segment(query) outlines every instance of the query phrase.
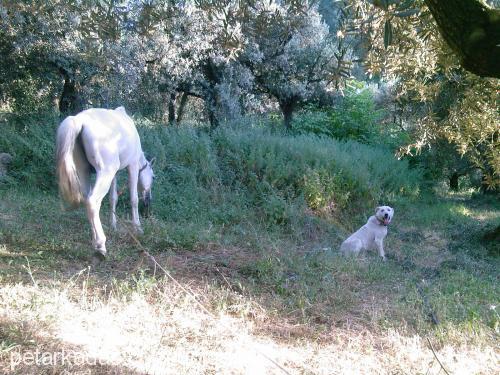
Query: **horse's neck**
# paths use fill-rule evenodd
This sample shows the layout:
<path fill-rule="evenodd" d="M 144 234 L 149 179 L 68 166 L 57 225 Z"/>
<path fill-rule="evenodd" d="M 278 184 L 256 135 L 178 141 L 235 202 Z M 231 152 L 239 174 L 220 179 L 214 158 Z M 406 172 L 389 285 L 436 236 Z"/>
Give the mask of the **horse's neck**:
<path fill-rule="evenodd" d="M 146 162 L 147 164 L 147 159 L 145 157 L 143 152 L 142 151 L 139 159 L 139 167 L 145 164 Z"/>

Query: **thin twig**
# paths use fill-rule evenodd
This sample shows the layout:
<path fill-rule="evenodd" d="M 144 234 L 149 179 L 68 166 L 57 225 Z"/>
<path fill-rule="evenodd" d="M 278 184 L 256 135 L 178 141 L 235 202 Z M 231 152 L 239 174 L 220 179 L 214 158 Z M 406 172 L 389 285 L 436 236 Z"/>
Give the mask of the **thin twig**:
<path fill-rule="evenodd" d="M 232 286 L 227 279 L 224 274 L 220 271 L 218 267 L 216 267 L 217 272 L 221 275 L 223 279 L 226 283 L 231 291 L 235 291 L 234 290 Z"/>
<path fill-rule="evenodd" d="M 24 267 L 27 271 L 35 287 L 38 288 L 38 286 L 34 278 L 31 270 L 29 261 L 28 257 L 25 256 L 25 258 L 27 262 L 27 267 L 23 265 L 23 269 Z"/>
<path fill-rule="evenodd" d="M 432 344 L 429 338 L 427 336 L 427 341 L 429 344 L 431 350 L 435 358 L 436 359 L 443 370 L 447 375 L 451 375 L 449 373 L 441 362 L 436 354 Z"/>

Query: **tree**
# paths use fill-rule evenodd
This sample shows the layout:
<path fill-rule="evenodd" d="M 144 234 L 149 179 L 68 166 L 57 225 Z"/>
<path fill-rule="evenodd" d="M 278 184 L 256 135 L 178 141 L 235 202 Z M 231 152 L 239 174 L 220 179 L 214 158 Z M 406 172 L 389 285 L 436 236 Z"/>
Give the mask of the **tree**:
<path fill-rule="evenodd" d="M 468 71 L 482 77 L 491 77 L 500 78 L 500 49 L 498 45 L 500 38 L 500 10 L 490 8 L 476 0 L 449 0 L 445 1 L 435 0 L 424 0 L 439 28 L 441 35 L 448 45 L 457 55 L 463 68 Z"/>
<path fill-rule="evenodd" d="M 283 116 L 283 122 L 286 129 L 290 129 L 294 112 L 299 106 L 320 96 L 328 90 L 338 89 L 340 82 L 350 74 L 352 48 L 342 33 L 330 32 L 328 25 L 324 22 L 316 6 L 312 6 L 306 2 L 300 2 L 283 5 L 273 2 L 262 2 L 244 25 L 244 35 L 248 35 L 248 42 L 239 59 L 244 65 L 248 66 L 255 78 L 255 85 L 257 92 L 266 94 L 276 99 Z M 339 12 L 339 19 L 343 21 L 343 16 Z"/>
<path fill-rule="evenodd" d="M 500 68 L 498 63 L 500 56 L 498 45 L 500 38 L 500 10 L 490 7 L 479 0 L 449 0 L 445 1 L 435 0 L 424 0 L 423 2 L 430 11 L 443 39 L 456 55 L 464 69 L 481 77 L 489 77 L 500 78 Z M 413 14 L 421 7 L 423 1 L 417 0 L 402 1 L 398 0 L 367 0 L 373 5 L 386 11 L 392 11 L 392 15 L 402 17 Z M 490 0 L 489 3 L 498 5 L 498 1 Z M 391 32 L 386 32 L 386 37 L 391 38 L 387 34 Z"/>
<path fill-rule="evenodd" d="M 235 22 L 232 14 L 240 9 L 240 5 L 229 2 L 214 2 L 198 1 L 193 3 L 187 2 L 158 1 L 149 3 L 139 4 L 134 16 L 139 26 L 136 31 L 135 42 L 140 45 L 146 58 L 141 58 L 147 67 L 147 72 L 144 78 L 144 85 L 148 87 L 148 94 L 144 99 L 155 98 L 154 108 L 163 108 L 163 112 L 169 123 L 173 124 L 181 120 L 189 96 L 203 100 L 208 118 L 212 127 L 216 127 L 220 122 L 232 117 L 238 112 L 238 106 L 232 102 L 239 102 L 241 86 L 238 82 L 233 55 L 234 50 L 240 47 L 243 42 L 242 36 L 238 31 L 239 23 Z"/>
<path fill-rule="evenodd" d="M 461 66 L 461 62 L 442 37 L 431 12 L 423 0 L 406 1 L 374 2 L 375 6 L 363 0 L 353 0 L 351 4 L 359 10 L 357 21 L 351 26 L 357 31 L 369 37 L 371 47 L 365 57 L 368 75 L 381 77 L 395 83 L 397 94 L 395 100 L 400 103 L 411 103 L 419 108 L 415 116 L 404 125 L 413 134 L 413 142 L 401 149 L 402 153 L 411 154 L 417 152 L 425 146 L 436 144 L 437 140 L 444 139 L 453 144 L 459 154 L 467 159 L 483 172 L 484 186 L 494 190 L 500 187 L 500 146 L 498 125 L 500 121 L 497 105 L 499 99 L 498 80 L 491 78 L 483 78 L 466 71 Z M 443 94 L 450 91 L 450 86 L 455 94 L 442 101 Z"/>
<path fill-rule="evenodd" d="M 275 98 L 284 116 L 285 127 L 291 127 L 292 113 L 300 104 L 317 96 L 349 74 L 349 48 L 344 39 L 337 39 L 335 34 L 330 33 L 316 7 L 305 1 L 285 3 L 262 1 L 241 2 L 225 1 L 212 2 L 199 0 L 189 11 L 189 22 L 183 21 L 183 35 L 187 35 L 186 39 L 197 42 L 195 48 L 181 50 L 193 58 L 190 74 L 175 78 L 164 68 L 157 78 L 168 77 L 169 84 L 163 85 L 165 91 L 169 93 L 170 103 L 174 102 L 178 95 L 193 96 L 203 99 L 211 126 L 216 127 L 221 122 L 238 118 L 245 110 L 247 98 L 264 94 Z M 171 25 L 178 21 L 173 20 L 161 30 L 165 39 L 165 30 L 171 30 Z M 174 105 L 170 104 L 169 118 L 174 121 Z M 196 46 L 210 46 L 193 54 Z M 168 37 L 183 38 L 173 33 Z"/>
<path fill-rule="evenodd" d="M 107 62 L 107 47 L 120 39 L 126 8 L 115 1 L 103 1 L 92 4 L 88 2 L 65 2 L 49 0 L 43 2 L 24 0 L 22 1 L 4 1 L 0 7 L 0 29 L 5 41 L 10 45 L 6 59 L 23 61 L 43 87 L 54 85 L 54 75 L 58 75 L 62 81 L 62 87 L 58 89 L 59 93 L 58 106 L 61 113 L 70 114 L 77 112 L 85 107 L 85 101 L 89 99 L 90 93 L 85 90 L 94 77 L 110 68 Z"/>

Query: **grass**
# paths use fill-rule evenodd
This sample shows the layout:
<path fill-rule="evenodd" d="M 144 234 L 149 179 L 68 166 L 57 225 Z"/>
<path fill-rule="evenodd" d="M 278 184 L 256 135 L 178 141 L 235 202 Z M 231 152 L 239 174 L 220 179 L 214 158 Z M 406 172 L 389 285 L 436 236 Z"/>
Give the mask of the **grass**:
<path fill-rule="evenodd" d="M 235 372 L 240 373 L 279 372 L 271 362 L 263 361 L 258 351 L 264 351 L 293 373 L 370 372 L 438 373 L 438 366 L 425 340 L 430 338 L 447 370 L 466 373 L 494 373 L 498 365 L 496 343 L 498 339 L 498 259 L 489 257 L 486 247 L 480 246 L 474 241 L 482 230 L 499 221 L 499 210 L 482 199 L 447 196 L 432 205 L 424 201 L 400 202 L 387 242 L 390 260 L 384 264 L 372 253 L 355 260 L 339 257 L 335 250 L 339 240 L 332 242 L 330 247 L 305 247 L 265 233 L 259 240 L 249 228 L 239 229 L 240 247 L 208 242 L 193 249 L 184 249 L 169 241 L 167 248 L 152 250 L 157 259 L 210 310 L 211 315 L 197 307 L 190 296 L 145 262 L 138 267 L 137 247 L 124 229 L 109 236 L 110 259 L 98 269 L 89 269 L 89 233 L 83 212 L 52 210 L 58 203 L 56 196 L 31 190 L 7 189 L 1 191 L 2 234 L 1 304 L 1 341 L 3 370 L 8 370 L 19 354 L 33 351 L 84 353 L 88 361 L 82 365 L 56 365 L 55 371 L 84 372 L 91 368 L 94 373 Z M 145 221 L 146 234 L 140 239 L 147 248 L 158 246 L 156 217 Z M 441 323 L 437 326 L 432 325 L 416 286 L 419 282 Z M 53 367 L 18 364 L 13 373 L 37 372 L 41 368 L 52 371 Z M 458 239 L 456 229 L 466 225 L 470 231 Z"/>
<path fill-rule="evenodd" d="M 159 151 L 155 203 L 153 216 L 144 220 L 145 233 L 139 241 L 180 282 L 180 287 L 137 253 L 139 248 L 127 231 L 128 204 L 122 195 L 118 208 L 120 227 L 115 234 L 107 228 L 109 259 L 97 268 L 90 268 L 90 231 L 83 210 L 63 211 L 50 181 L 38 187 L 26 183 L 35 177 L 16 172 L 13 179 L 0 186 L 0 345 L 0 366 L 5 373 L 166 373 L 283 373 L 263 353 L 291 373 L 437 373 L 441 370 L 426 340 L 430 339 L 442 363 L 451 373 L 496 373 L 498 369 L 499 302 L 498 257 L 493 257 L 495 244 L 482 242 L 482 234 L 500 223 L 500 206 L 497 200 L 469 193 L 416 195 L 403 192 L 414 182 L 412 175 L 399 188 L 388 174 L 387 185 L 368 186 L 362 173 L 379 177 L 383 170 L 359 171 L 348 169 L 349 163 L 381 152 L 353 144 L 334 144 L 318 138 L 269 136 L 258 132 L 252 144 L 250 134 L 232 130 L 212 135 L 199 131 L 164 130 L 150 135 L 143 124 L 144 144 Z M 379 198 L 392 204 L 396 212 L 386 243 L 388 262 L 381 262 L 373 251 L 353 260 L 339 256 L 337 249 L 344 236 L 365 222 Z M 42 365 L 16 361 L 21 355 L 35 353 L 73 353 L 71 362 Z M 348 202 L 356 209 L 339 209 L 338 192 L 349 192 Z M 306 156 L 302 161 L 286 150 L 299 148 Z M 301 191 L 305 188 L 319 199 L 309 200 Z M 334 176 L 342 171 L 349 185 Z M 101 215 L 105 224 L 108 211 L 104 206 Z M 26 149 L 22 155 L 37 158 Z M 431 312 L 440 322 L 432 324 Z M 199 308 L 192 295 L 207 309 Z M 326 166 L 335 172 L 325 175 Z M 86 359 L 77 364 L 76 356 Z"/>

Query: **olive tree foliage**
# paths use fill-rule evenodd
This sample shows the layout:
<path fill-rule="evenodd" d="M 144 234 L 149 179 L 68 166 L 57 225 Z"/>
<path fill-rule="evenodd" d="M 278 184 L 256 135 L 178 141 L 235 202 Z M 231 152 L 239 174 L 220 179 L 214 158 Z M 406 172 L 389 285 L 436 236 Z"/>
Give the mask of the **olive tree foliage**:
<path fill-rule="evenodd" d="M 483 77 L 489 77 L 500 78 L 500 67 L 498 63 L 500 59 L 500 51 L 497 44 L 500 39 L 500 9 L 496 9 L 478 0 L 449 0 L 445 1 L 435 0 L 425 0 L 425 4 L 430 10 L 443 38 L 459 59 L 462 67 L 468 71 Z M 494 6 L 499 4 L 498 0 L 488 1 Z"/>
<path fill-rule="evenodd" d="M 206 117 L 214 128 L 222 122 L 236 119 L 270 101 L 276 103 L 283 113 L 285 126 L 290 127 L 294 110 L 304 103 L 326 97 L 328 92 L 338 90 L 349 73 L 352 54 L 351 40 L 343 30 L 347 13 L 340 12 L 345 6 L 344 2 L 337 2 L 329 8 L 337 12 L 339 21 L 326 24 L 319 11 L 320 1 L 297 0 L 293 1 L 253 0 L 236 2 L 228 0 L 208 1 L 143 0 L 139 1 L 113 0 L 37 1 L 33 0 L 5 1 L 0 4 L 0 49 L 3 53 L 0 71 L 1 100 L 3 105 L 15 103 L 27 110 L 35 110 L 32 105 L 22 105 L 20 92 L 28 89 L 34 102 L 56 105 L 61 113 L 70 114 L 89 106 L 113 106 L 125 104 L 134 111 L 173 124 L 181 121 L 186 103 L 193 97 L 204 105 Z"/>
<path fill-rule="evenodd" d="M 129 68 L 121 65 L 126 62 L 118 58 L 120 49 L 118 45 L 123 32 L 127 7 L 121 3 L 112 0 L 96 2 L 86 1 L 70 1 L 48 0 L 43 2 L 28 0 L 16 1 L 4 0 L 0 5 L 0 41 L 6 53 L 2 57 L 2 66 L 10 61 L 14 63 L 14 68 L 3 72 L 3 89 L 7 91 L 20 82 L 35 91 L 33 102 L 44 103 L 50 102 L 48 95 L 62 113 L 75 113 L 99 99 L 99 88 L 105 85 L 106 77 L 114 73 L 120 74 Z M 9 98 L 14 101 L 20 97 L 14 91 Z M 26 105 L 22 109 L 30 111 L 36 109 Z"/>
<path fill-rule="evenodd" d="M 351 0 L 351 4 L 358 17 L 351 27 L 369 39 L 370 47 L 365 56 L 366 69 L 369 75 L 395 82 L 395 101 L 404 109 L 412 114 L 405 126 L 412 134 L 413 142 L 400 149 L 402 154 L 418 153 L 424 148 L 439 145 L 443 140 L 454 145 L 456 151 L 471 164 L 482 171 L 484 187 L 495 189 L 500 188 L 500 131 L 498 126 L 500 119 L 497 107 L 499 98 L 497 78 L 480 77 L 463 69 L 461 58 L 448 44 L 442 36 L 431 12 L 423 0 L 380 1 Z M 448 17 L 455 17 L 454 12 L 449 12 Z"/>
<path fill-rule="evenodd" d="M 245 113 L 261 105 L 267 96 L 276 101 L 283 112 L 285 125 L 290 127 L 293 110 L 302 103 L 316 97 L 329 88 L 337 86 L 342 77 L 349 75 L 350 46 L 331 32 L 322 19 L 315 2 L 301 1 L 282 2 L 261 0 L 240 2 L 199 0 L 194 2 L 150 1 L 137 4 L 130 17 L 136 20 L 137 27 L 126 38 L 126 48 L 136 45 L 136 51 L 143 51 L 135 57 L 135 63 L 145 68 L 139 92 L 145 93 L 143 97 L 136 96 L 141 102 L 137 109 L 154 109 L 171 124 L 180 121 L 187 98 L 195 97 L 203 102 L 207 117 L 212 127 L 216 127 L 222 122 L 238 119 Z"/>
<path fill-rule="evenodd" d="M 0 42 L 2 46 L 1 83 L 3 101 L 19 108 L 27 95 L 33 91 L 45 91 L 41 95 L 49 96 L 53 95 L 54 87 L 38 81 L 36 76 L 48 75 L 47 82 L 57 78 L 59 68 L 62 76 L 75 69 L 73 56 L 78 53 L 79 47 L 77 30 L 73 27 L 76 23 L 76 14 L 57 2 L 46 2 L 39 13 L 40 5 L 33 1 L 3 1 L 0 6 Z M 24 94 L 20 93 L 30 86 L 33 88 Z M 68 76 L 68 85 L 70 80 Z"/>
<path fill-rule="evenodd" d="M 129 59 L 138 71 L 139 82 L 133 104 L 137 112 L 141 112 L 145 115 L 164 119 L 171 122 L 177 120 L 174 105 L 180 91 L 189 91 L 193 84 L 200 79 L 199 65 L 208 55 L 213 48 L 215 37 L 215 30 L 211 30 L 204 13 L 193 4 L 168 1 L 149 1 L 136 3 L 129 17 L 135 21 L 135 27 L 129 30 L 123 41 L 124 46 L 132 51 Z"/>
<path fill-rule="evenodd" d="M 188 14 L 199 14 L 202 26 L 189 37 L 194 40 L 210 35 L 209 47 L 198 54 L 191 74 L 170 87 L 170 103 L 176 99 L 176 91 L 182 99 L 187 95 L 200 98 L 204 101 L 210 123 L 214 128 L 221 122 L 237 119 L 247 111 L 256 107 L 256 103 L 263 102 L 269 97 L 276 101 L 283 114 L 285 127 L 290 127 L 293 111 L 302 103 L 315 99 L 328 90 L 337 87 L 341 79 L 349 74 L 350 46 L 331 32 L 318 11 L 318 3 L 305 1 L 267 1 L 259 0 L 241 2 L 227 1 L 208 1 L 198 0 Z M 168 68 L 162 75 L 169 76 Z M 176 116 L 170 115 L 172 121 Z"/>
<path fill-rule="evenodd" d="M 173 92 L 180 87 L 189 86 L 200 77 L 199 65 L 213 50 L 217 30 L 212 23 L 207 22 L 206 14 L 190 2 L 166 1 L 120 1 L 112 0 L 90 1 L 71 1 L 49 0 L 42 2 L 25 0 L 21 1 L 6 1 L 0 4 L 0 44 L 3 54 L 1 77 L 2 91 L 5 95 L 4 102 L 20 96 L 15 93 L 6 94 L 21 78 L 25 85 L 37 85 L 59 97 L 58 106 L 61 113 L 75 113 L 87 106 L 109 106 L 124 104 L 148 115 L 154 112 L 163 113 Z M 8 69 L 10 60 L 20 69 Z M 35 82 L 27 82 L 30 75 Z"/>
<path fill-rule="evenodd" d="M 330 92 L 338 90 L 345 78 L 350 76 L 352 53 L 352 43 L 342 32 L 346 14 L 340 13 L 341 6 L 332 7 L 339 19 L 334 24 L 337 28 L 326 23 L 318 9 L 319 4 L 306 2 L 270 2 L 256 3 L 243 26 L 243 33 L 248 40 L 237 61 L 249 68 L 254 77 L 255 91 L 275 99 L 283 115 L 284 124 L 287 129 L 291 129 L 293 112 L 304 103 L 321 100 Z"/>

